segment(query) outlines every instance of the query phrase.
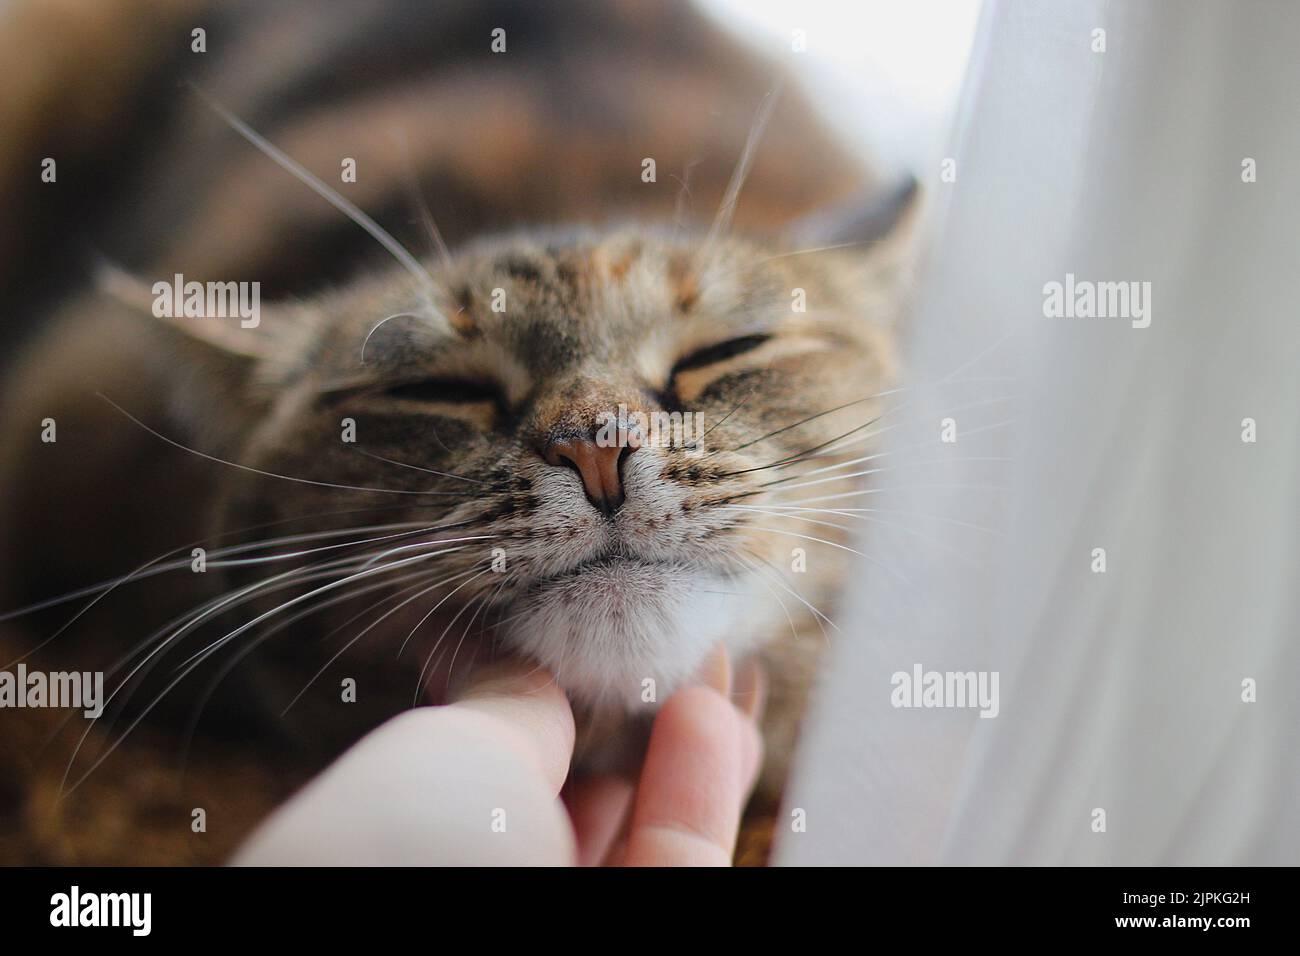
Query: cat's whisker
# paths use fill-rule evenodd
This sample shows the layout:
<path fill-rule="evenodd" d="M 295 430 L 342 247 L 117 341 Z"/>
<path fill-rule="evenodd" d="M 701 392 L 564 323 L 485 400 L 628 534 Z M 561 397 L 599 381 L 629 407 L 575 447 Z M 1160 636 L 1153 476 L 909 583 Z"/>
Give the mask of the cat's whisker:
<path fill-rule="evenodd" d="M 898 462 L 884 466 L 787 485 L 782 489 L 783 491 L 814 486 L 832 482 L 840 482 L 895 470 L 900 468 L 959 463 L 994 462 L 1006 463 L 1015 460 L 1008 457 L 988 456 L 967 456 L 923 461 L 912 461 Z M 757 485 L 760 489 L 770 487 L 804 476 L 797 475 Z"/>
<path fill-rule="evenodd" d="M 449 631 L 470 606 L 482 600 L 483 595 L 479 595 L 462 605 L 448 623 L 431 649 L 422 667 L 417 684 L 416 696 L 412 706 L 418 701 L 420 691 L 425 685 L 425 681 L 434 654 Z M 484 574 L 489 573 L 492 569 L 488 567 L 480 571 L 460 586 L 472 583 Z M 427 614 L 420 622 L 422 624 L 428 618 Z"/>
<path fill-rule="evenodd" d="M 821 460 L 827 457 L 833 457 L 851 445 L 864 443 L 896 428 L 902 427 L 902 423 L 891 424 L 861 436 L 853 442 L 833 448 L 836 443 L 877 423 L 895 409 L 891 409 L 862 424 L 810 448 L 784 457 L 774 462 L 743 469 L 734 470 L 714 476 L 715 480 L 722 480 L 766 470 L 785 467 L 811 460 Z M 795 475 L 786 480 L 791 480 L 801 476 Z M 841 463 L 833 467 L 844 467 Z"/>
<path fill-rule="evenodd" d="M 848 552 L 864 558 L 870 557 L 856 549 L 842 544 L 818 537 L 760 525 L 748 525 L 750 529 L 788 536 L 810 541 Z"/>
<path fill-rule="evenodd" d="M 278 546 L 284 544 L 291 544 L 374 532 L 391 531 L 399 532 L 409 529 L 420 531 L 434 531 L 443 530 L 449 526 L 428 525 L 426 521 L 406 521 L 375 525 L 352 526 L 343 528 L 303 533 L 247 542 L 209 551 L 209 557 L 222 558 L 256 549 Z M 309 518 L 325 517 L 330 515 L 326 514 L 305 516 Z M 465 522 L 458 522 L 456 526 Z"/>
<path fill-rule="evenodd" d="M 377 618 L 346 643 L 321 666 L 285 707 L 280 716 L 285 717 L 292 708 L 310 688 L 340 657 L 354 646 L 367 634 L 389 617 L 423 596 L 473 572 L 472 568 L 444 578 L 427 586 L 416 585 L 419 589 L 415 594 L 396 605 Z M 352 622 L 351 620 L 336 629 L 335 633 Z"/>
<path fill-rule="evenodd" d="M 396 133 L 403 159 L 403 174 L 409 194 L 416 205 L 426 230 L 444 268 L 451 271 L 453 264 L 451 253 L 437 225 L 421 190 L 410 150 L 409 141 L 403 129 L 397 129 Z"/>
<path fill-rule="evenodd" d="M 128 650 L 106 673 L 106 677 L 112 677 L 128 665 L 137 654 L 149 651 L 110 692 L 103 703 L 101 716 L 91 720 L 78 740 L 64 773 L 59 792 L 61 796 L 76 759 L 86 740 L 105 714 L 109 714 L 108 727 L 110 732 L 117 719 L 108 708 L 122 692 L 131 686 L 138 676 L 142 682 L 154 666 L 150 661 L 160 659 L 155 656 L 203 619 L 228 604 L 250 594 L 270 582 L 264 581 L 238 590 L 233 595 L 228 592 L 203 604 L 197 612 L 191 611 L 174 619 Z M 291 569 L 269 580 L 276 581 L 302 573 L 304 569 Z M 338 564 L 348 559 L 337 559 L 324 564 Z M 105 752 L 100 760 L 108 758 Z M 286 586 L 301 582 L 289 582 Z M 60 726 L 65 726 L 70 717 Z M 125 739 L 125 733 L 119 741 Z"/>
<path fill-rule="evenodd" d="M 133 685 L 143 682 L 161 659 L 159 652 L 177 643 L 186 633 L 195 629 L 205 621 L 224 611 L 275 592 L 326 578 L 351 574 L 357 558 L 341 558 L 297 568 L 213 598 L 198 609 L 176 618 L 133 647 L 105 673 L 111 678 L 128 665 L 137 654 L 148 652 L 114 688 L 105 702 L 105 709 L 124 691 L 128 692 L 125 700 L 129 700 Z M 110 715 L 107 729 L 112 730 L 117 718 Z"/>
<path fill-rule="evenodd" d="M 770 469 L 785 467 L 806 461 L 817 460 L 843 454 L 847 448 L 867 442 L 890 430 L 901 427 L 903 423 L 894 423 L 831 449 L 825 447 L 861 430 L 860 426 L 809 450 L 821 452 L 817 454 L 799 453 L 768 464 L 727 472 L 714 476 L 716 481 Z M 799 479 L 816 473 L 829 471 L 849 466 L 855 462 L 839 462 L 831 465 L 787 477 L 758 487 L 765 487 Z M 926 447 L 934 443 L 927 441 L 892 449 L 887 449 L 869 456 L 857 459 L 858 463 L 920 447 Z M 1013 424 L 1016 419 L 1009 419 L 965 430 L 962 434 L 969 436 Z M 959 411 L 1005 399 L 1000 398 L 955 407 L 949 411 Z M 873 424 L 883 418 L 887 412 L 865 424 Z"/>
<path fill-rule="evenodd" d="M 899 449 L 891 449 L 869 455 L 841 461 L 832 464 L 823 466 L 783 478 L 764 483 L 757 487 L 770 487 L 787 481 L 791 481 L 862 464 L 895 453 Z M 841 452 L 837 453 L 825 453 L 802 460 L 821 460 L 827 457 L 835 457 L 849 453 Z"/>
<path fill-rule="evenodd" d="M 903 575 L 887 563 L 874 556 L 845 545 L 822 538 L 767 526 L 749 525 L 755 530 L 806 540 L 851 553 L 881 567 L 904 583 L 908 588 L 914 588 L 913 584 Z"/>
<path fill-rule="evenodd" d="M 129 665 L 135 656 L 154 648 L 120 683 L 109 696 L 107 703 L 112 701 L 140 670 L 152 653 L 176 641 L 208 620 L 227 610 L 274 592 L 324 578 L 351 573 L 350 568 L 357 559 L 348 556 L 290 569 L 259 581 L 230 590 L 203 603 L 197 608 L 177 617 L 135 645 L 105 673 L 110 678 Z"/>
<path fill-rule="evenodd" d="M 962 436 L 967 437 L 1014 424 L 1016 419 L 1012 418 L 978 427 L 963 429 Z M 863 444 L 873 436 L 864 436 L 847 442 L 837 450 L 840 451 Z M 920 447 L 933 442 L 923 442 L 905 447 L 908 449 Z M 893 453 L 904 450 L 900 449 L 889 449 L 884 453 Z"/>
<path fill-rule="evenodd" d="M 494 631 L 503 624 L 516 619 L 527 613 L 527 609 L 513 615 L 509 618 L 504 617 L 507 611 L 514 607 L 510 598 L 499 603 L 496 621 L 492 624 L 485 627 L 485 633 Z M 519 583 L 519 574 L 509 574 L 503 585 L 508 586 Z"/>
<path fill-rule="evenodd" d="M 179 666 L 197 665 L 217 650 L 261 622 L 318 595 L 349 584 L 361 578 L 381 573 L 439 556 L 464 550 L 465 544 L 439 551 L 427 552 L 394 561 L 384 565 L 372 566 L 367 562 L 360 570 L 349 573 L 347 577 L 315 589 L 307 594 L 292 598 L 261 614 L 223 636 L 201 651 L 195 653 Z"/>
<path fill-rule="evenodd" d="M 96 598 L 80 611 L 64 629 L 110 592 L 122 585 L 172 571 L 191 567 L 194 558 L 188 557 L 155 568 L 156 564 L 170 555 L 240 534 L 299 521 L 317 520 L 321 518 L 368 513 L 378 510 L 405 510 L 420 505 L 400 505 L 309 514 L 240 528 L 195 540 L 163 552 L 124 575 L 118 576 L 0 614 L 0 622 L 48 609 L 80 598 L 98 594 Z M 209 551 L 207 558 L 222 557 L 259 548 L 346 535 L 421 526 L 422 522 L 403 522 L 389 524 L 337 529 L 261 540 Z M 432 531 L 445 530 L 462 526 L 472 522 L 456 523 L 427 529 Z M 43 643 L 14 661 L 16 663 L 39 650 Z"/>
<path fill-rule="evenodd" d="M 436 284 L 424 266 L 389 233 L 363 211 L 254 130 L 242 120 L 194 84 L 190 84 L 191 89 L 234 130 L 266 156 L 332 205 L 367 232 L 413 275 L 425 290 L 429 306 L 438 318 L 445 319 L 432 303 L 432 297 Z"/>
<path fill-rule="evenodd" d="M 76 790 L 121 744 L 125 739 L 148 715 L 166 695 L 217 650 L 266 619 L 321 594 L 347 585 L 361 578 L 388 571 L 460 549 L 456 548 L 430 555 L 420 555 L 392 562 L 387 565 L 358 572 L 282 603 L 231 631 L 188 659 L 184 669 L 168 683 L 132 721 L 118 738 L 94 761 L 89 769 L 69 788 L 68 779 L 79 752 L 86 739 L 98 722 L 98 718 L 89 721 L 85 731 L 74 749 L 58 789 L 59 798 Z M 162 649 L 172 643 L 170 638 L 161 643 L 138 665 L 127 680 Z M 123 684 L 119 686 L 104 704 L 110 703 Z"/>
<path fill-rule="evenodd" d="M 813 453 L 829 454 L 825 449 L 836 441 L 876 424 L 882 416 L 876 417 L 846 432 L 803 451 L 782 458 L 774 462 L 726 472 L 714 476 L 715 480 L 723 480 L 770 469 L 791 466 L 814 458 Z M 881 428 L 862 438 L 868 440 L 900 426 L 901 422 Z"/>
<path fill-rule="evenodd" d="M 997 428 L 1005 427 L 1016 422 L 1014 418 L 973 428 L 963 429 L 962 433 L 963 437 L 981 433 Z M 956 406 L 947 410 L 949 413 L 961 411 L 1002 401 L 1010 400 L 1013 396 L 1002 396 L 997 398 Z M 864 444 L 871 439 L 874 435 L 867 435 L 858 437 L 837 446 L 834 450 L 840 451 Z M 921 442 L 905 447 L 910 448 L 920 447 L 931 443 Z M 890 449 L 886 452 L 893 453 L 904 449 Z"/>
<path fill-rule="evenodd" d="M 446 544 L 496 539 L 503 536 L 495 534 L 488 534 L 419 542 L 385 550 L 368 559 L 362 566 L 363 569 L 379 562 L 394 554 L 434 547 Z"/>
<path fill-rule="evenodd" d="M 443 597 L 425 613 L 410 631 L 400 646 L 395 660 L 399 659 L 412 638 L 419 629 L 439 608 L 464 587 L 470 584 L 490 568 L 480 571 L 467 581 L 463 582 Z"/>
<path fill-rule="evenodd" d="M 766 94 L 757 111 L 745 143 L 726 190 L 722 201 L 704 241 L 700 254 L 700 258 L 707 258 L 721 236 L 729 230 L 739 196 L 751 167 L 760 142 L 781 95 L 782 85 L 779 80 Z"/>
<path fill-rule="evenodd" d="M 468 621 L 452 654 L 448 667 L 445 687 L 449 689 L 452 675 L 458 654 L 477 618 L 500 594 L 504 590 L 513 572 L 509 572 L 491 595 L 482 601 L 472 617 Z M 416 702 L 418 702 L 419 687 L 417 688 Z"/>
<path fill-rule="evenodd" d="M 781 427 L 744 443 L 727 450 L 735 453 L 798 427 L 839 411 L 901 392 L 903 388 L 894 388 L 861 398 L 846 402 L 810 415 L 797 421 Z"/>
<path fill-rule="evenodd" d="M 852 241 L 799 249 L 762 257 L 756 260 L 756 264 L 763 264 L 777 260 L 799 256 L 881 244 L 889 240 L 883 239 L 870 239 L 864 240 Z"/>
<path fill-rule="evenodd" d="M 921 531 L 898 522 L 892 522 L 873 515 L 842 515 L 861 521 L 874 523 L 886 527 L 895 528 L 952 553 L 971 566 L 978 567 L 978 563 L 962 551 L 949 543 L 933 537 Z M 811 518 L 801 514 L 792 514 L 786 510 L 773 507 L 751 506 L 726 506 L 730 509 L 755 512 L 766 516 L 790 519 L 817 525 L 831 527 L 852 534 L 855 529 L 840 523 Z M 836 515 L 833 511 L 818 511 L 825 514 Z"/>
<path fill-rule="evenodd" d="M 332 560 L 305 565 L 239 589 L 232 597 L 222 596 L 215 600 L 209 610 L 202 611 L 190 621 L 184 630 L 201 623 L 203 619 L 227 608 L 284 588 L 338 574 L 351 575 L 370 569 L 378 559 L 391 554 L 414 549 L 424 550 L 444 545 L 479 539 L 484 536 L 467 536 L 459 538 L 447 538 L 420 542 L 414 545 L 384 550 L 378 553 L 347 556 Z M 329 547 L 352 547 L 367 543 L 363 540 Z M 391 540 L 395 535 L 368 540 L 372 541 Z M 423 533 L 433 529 L 426 527 L 409 533 Z"/>
<path fill-rule="evenodd" d="M 752 550 L 748 552 L 748 557 L 758 562 L 754 567 L 755 571 L 761 575 L 768 574 L 777 585 L 797 600 L 812 612 L 821 629 L 825 639 L 830 640 L 821 622 L 828 624 L 835 630 L 839 631 L 838 625 L 830 618 L 808 601 L 800 594 L 785 582 L 782 576 L 771 564 L 767 559 Z"/>
<path fill-rule="evenodd" d="M 726 451 L 737 452 L 783 433 L 839 411 L 874 400 L 909 392 L 915 392 L 922 387 L 931 387 L 924 383 L 917 385 L 899 386 L 829 408 L 765 434 Z M 813 448 L 787 456 L 779 461 L 762 467 L 766 468 L 787 464 L 807 456 L 810 452 L 820 450 L 854 434 L 865 426 L 859 426 Z M 955 406 L 952 410 L 959 411 L 1009 399 L 1013 396 L 1000 396 L 993 399 L 987 399 Z M 908 407 L 912 402 L 906 401 L 884 411 L 866 424 L 871 424 Z M 949 384 L 962 384 L 969 382 L 1002 381 L 1002 378 L 992 379 L 969 379 Z M 851 443 L 847 443 L 840 448 L 866 441 L 878 432 L 870 436 L 862 436 Z M 890 429 L 899 426 L 891 425 Z"/>
<path fill-rule="evenodd" d="M 816 519 L 789 513 L 775 506 L 746 506 L 728 505 L 723 506 L 724 510 L 730 510 L 756 513 L 764 516 L 784 518 L 803 521 L 812 524 L 833 528 L 850 534 L 854 532 L 850 526 L 820 519 Z"/>
<path fill-rule="evenodd" d="M 420 313 L 405 311 L 393 313 L 379 320 L 376 324 L 372 326 L 363 340 L 360 351 L 360 364 L 365 366 L 365 350 L 371 338 L 378 329 L 388 322 L 400 318 L 410 318 L 426 320 L 427 322 L 428 317 Z"/>
<path fill-rule="evenodd" d="M 975 365 L 1010 340 L 1016 333 L 1018 326 L 1014 326 L 989 345 L 933 383 L 939 385 L 944 384 L 953 379 L 958 375 Z M 1013 377 L 1008 376 L 1000 380 L 1015 381 Z"/>
<path fill-rule="evenodd" d="M 358 448 L 357 452 L 365 456 L 388 464 L 442 477 L 450 478 L 475 484 L 495 490 L 501 490 L 503 486 L 495 485 L 491 483 L 450 473 L 427 468 L 399 461 L 370 453 Z"/>
<path fill-rule="evenodd" d="M 499 616 L 497 621 L 490 625 L 489 630 L 494 630 L 535 612 L 530 608 L 526 608 L 507 618 L 501 619 Z M 503 610 L 509 605 L 503 605 Z"/>
<path fill-rule="evenodd" d="M 915 383 L 895 387 L 818 413 L 810 418 L 794 423 L 790 428 L 798 426 L 822 416 L 852 405 L 907 392 L 914 392 L 926 388 L 937 388 L 943 385 L 981 384 L 985 383 L 1015 381 L 1015 379 L 1007 376 L 997 377 L 978 377 L 949 381 L 945 378 L 935 382 Z M 705 437 L 714 429 L 730 418 L 741 405 L 745 404 L 755 391 L 756 387 L 741 402 L 706 431 L 701 438 Z M 753 440 L 753 443 L 764 440 L 772 435 L 768 434 Z M 734 449 L 722 449 L 726 451 L 737 451 L 747 446 L 740 446 Z M 710 455 L 719 453 L 713 450 Z"/>
<path fill-rule="evenodd" d="M 715 480 L 720 481 L 741 476 L 774 469 L 788 467 L 810 461 L 821 461 L 831 458 L 839 457 L 842 453 L 820 452 L 815 454 L 782 459 L 771 463 L 723 473 L 713 476 Z M 867 436 L 868 439 L 890 429 L 886 428 Z M 800 477 L 802 475 L 793 475 L 792 479 Z M 763 485 L 759 485 L 755 488 L 766 487 Z"/>
<path fill-rule="evenodd" d="M 783 468 L 811 460 L 817 455 L 836 454 L 826 449 L 837 441 L 877 424 L 884 415 L 878 415 L 849 430 L 810 448 L 767 463 L 748 468 L 739 468 L 735 471 L 726 471 L 715 477 L 719 480 L 745 475 L 752 475 L 756 471 L 767 471 L 771 468 Z M 900 427 L 901 423 L 896 423 L 867 434 L 862 440 L 870 440 L 894 429 Z"/>
<path fill-rule="evenodd" d="M 688 162 L 683 169 L 682 177 L 671 173 L 671 178 L 677 181 L 680 187 L 674 203 L 674 238 L 686 227 L 690 203 L 693 198 L 690 188 L 690 181 L 693 168 L 701 161 L 696 159 Z"/>
<path fill-rule="evenodd" d="M 279 575 L 216 596 L 204 604 L 196 611 L 189 611 L 165 625 L 148 638 L 136 645 L 106 673 L 112 677 L 137 654 L 146 649 L 164 634 L 175 627 L 181 627 L 182 632 L 195 626 L 210 616 L 267 593 L 339 573 L 351 573 L 346 568 L 366 559 L 366 555 L 343 557 L 324 562 L 318 562 L 289 570 Z M 416 532 L 449 530 L 470 525 L 474 521 L 463 521 L 447 525 L 419 528 Z M 300 539 L 330 536 L 330 531 L 311 535 L 293 536 Z M 239 550 L 259 545 L 240 545 Z M 360 542 L 348 542 L 354 546 Z"/>
<path fill-rule="evenodd" d="M 176 448 L 212 462 L 223 464 L 242 471 L 291 482 L 338 490 L 421 496 L 442 496 L 466 499 L 465 493 L 453 492 L 422 491 L 406 489 L 391 489 L 348 485 L 279 474 L 230 461 L 190 448 L 164 435 L 145 424 L 102 393 L 96 392 L 96 396 L 102 399 L 131 421 L 155 437 Z"/>
<path fill-rule="evenodd" d="M 698 441 L 701 442 L 715 429 L 722 425 L 744 406 L 757 390 L 757 386 L 755 386 L 725 415 L 704 431 Z"/>
<path fill-rule="evenodd" d="M 209 559 L 207 563 L 209 567 L 237 567 L 281 561 L 317 554 L 326 551 L 357 547 L 367 544 L 407 537 L 430 532 L 435 528 L 419 522 L 413 522 L 414 528 L 402 532 L 355 541 L 350 541 L 292 552 L 285 552 L 254 558 L 227 560 L 221 559 L 213 560 Z M 442 539 L 445 540 L 474 540 L 471 538 L 464 539 Z"/>
<path fill-rule="evenodd" d="M 779 492 L 833 482 L 846 481 L 907 467 L 937 466 L 955 463 L 999 462 L 1006 463 L 1013 462 L 1014 458 L 1003 456 L 964 456 L 940 459 L 895 461 L 879 467 L 841 474 L 826 473 L 876 460 L 908 449 L 898 448 L 793 475 L 759 484 L 754 488 L 765 490 L 774 488 Z M 804 482 L 800 480 L 822 473 L 826 477 Z M 930 447 L 933 442 L 925 442 L 911 447 Z"/>
<path fill-rule="evenodd" d="M 827 501 L 920 488 L 939 488 L 1005 492 L 1013 489 L 1004 485 L 992 485 L 956 482 L 948 483 L 936 482 L 910 484 L 905 488 L 889 487 L 862 489 L 837 494 L 785 501 L 778 499 L 771 499 L 771 503 L 780 505 L 801 504 L 808 504 Z M 756 491 L 731 497 L 728 501 L 754 494 L 771 494 L 766 492 Z"/>
<path fill-rule="evenodd" d="M 336 627 L 321 639 L 322 643 L 326 643 L 333 636 L 380 604 L 409 594 L 417 589 L 426 587 L 432 578 L 436 576 L 438 572 L 422 570 L 411 575 L 403 575 L 391 582 L 383 582 L 367 586 L 366 591 L 387 587 L 404 580 L 418 579 L 418 583 L 410 587 L 402 589 L 385 597 L 368 608 L 342 624 Z M 436 586 L 441 586 L 469 572 L 467 571 L 441 579 Z M 427 593 L 427 589 L 420 592 Z"/>
<path fill-rule="evenodd" d="M 865 456 L 858 457 L 811 469 L 802 473 L 766 483 L 759 487 L 769 487 L 778 484 L 861 464 L 904 451 L 920 447 L 930 446 L 934 442 L 928 441 L 898 448 L 891 448 Z M 847 453 L 842 451 L 813 457 L 818 459 Z M 856 440 L 854 443 L 869 441 L 872 436 L 867 436 Z"/>
<path fill-rule="evenodd" d="M 357 571 L 367 570 L 373 563 L 373 557 L 356 569 L 355 565 L 361 558 L 348 558 L 341 562 L 334 562 L 335 566 L 319 571 L 298 576 L 286 581 L 279 587 L 270 588 L 258 587 L 243 594 L 243 600 L 254 600 L 283 587 L 293 587 L 338 574 L 351 575 L 351 580 L 355 580 Z M 267 632 L 251 643 L 250 650 L 259 645 L 289 624 L 328 607 L 339 604 L 343 601 L 350 600 L 361 593 L 367 593 L 376 589 L 393 587 L 393 585 L 403 580 L 408 580 L 416 576 L 426 579 L 430 576 L 428 571 L 420 571 L 413 575 L 404 575 L 397 579 L 388 581 L 382 581 L 367 588 L 354 589 L 350 592 L 345 592 L 339 596 L 326 601 L 311 605 L 299 613 L 294 615 L 286 622 L 273 627 Z M 207 652 L 200 652 L 181 662 L 173 671 L 182 670 L 192 662 L 199 663 L 199 658 L 207 656 Z M 209 617 L 206 612 L 198 618 Z M 222 674 L 218 676 L 218 680 L 227 672 L 222 670 Z M 308 570 L 318 564 L 304 569 Z M 178 635 L 173 635 L 171 641 Z M 242 653 L 237 659 L 242 659 Z M 446 544 L 447 540 L 441 543 Z"/>
<path fill-rule="evenodd" d="M 935 442 L 928 440 L 900 447 L 888 448 L 867 456 L 814 469 L 782 480 L 790 480 L 837 469 L 918 448 L 932 446 Z M 1014 418 L 969 429 L 963 429 L 963 437 L 981 433 L 1013 423 Z M 997 398 L 959 405 L 945 410 L 950 414 L 1008 399 L 1009 397 Z M 870 441 L 878 432 L 871 435 L 861 436 L 830 451 L 833 454 L 843 453 L 847 448 Z"/>
<path fill-rule="evenodd" d="M 786 617 L 790 627 L 792 637 L 797 641 L 799 637 L 798 631 L 788 607 L 779 595 L 759 573 L 756 565 L 751 562 L 745 561 L 743 555 L 738 553 L 731 556 L 740 566 L 755 575 L 754 580 L 758 581 L 777 602 Z"/>
<path fill-rule="evenodd" d="M 175 643 L 188 632 L 222 612 L 277 591 L 328 578 L 344 576 L 341 580 L 323 590 L 344 585 L 357 576 L 357 563 L 365 559 L 365 555 L 358 557 L 344 557 L 295 568 L 226 593 L 209 601 L 198 610 L 178 618 L 132 649 L 108 674 L 114 675 L 137 654 L 154 647 L 132 670 L 109 696 L 108 703 L 139 674 L 142 681 L 152 669 L 158 652 Z M 196 660 L 197 653 L 180 664 L 177 670 Z M 177 630 L 167 634 L 175 625 Z"/>
<path fill-rule="evenodd" d="M 902 511 L 894 509 L 864 508 L 841 508 L 837 509 L 801 507 L 789 505 L 783 506 L 759 506 L 748 506 L 764 510 L 775 507 L 786 512 L 806 512 L 849 517 L 861 520 L 868 520 L 863 516 L 874 514 L 889 514 L 951 523 L 955 525 L 999 537 L 1002 533 L 994 529 L 959 520 L 946 515 L 941 515 L 918 512 Z"/>
<path fill-rule="evenodd" d="M 363 571 L 370 567 L 372 567 L 377 558 L 368 558 L 359 568 L 353 567 L 344 569 L 339 567 L 337 570 L 326 571 L 321 574 L 310 575 L 291 581 L 285 587 L 293 587 L 306 581 L 316 579 L 333 574 L 345 574 L 352 575 L 352 579 L 355 579 L 357 569 Z M 344 594 L 343 598 L 336 598 L 321 605 L 311 606 L 301 614 L 295 616 L 294 620 L 304 617 L 308 614 L 314 613 L 323 606 L 332 606 L 338 602 L 354 596 L 354 594 Z M 450 544 L 460 541 L 474 540 L 474 538 L 443 538 L 443 540 L 428 542 L 424 542 L 416 548 L 428 548 L 432 546 Z M 363 590 L 391 587 L 397 581 L 382 581 L 382 583 Z M 423 571 L 416 573 L 428 580 L 429 576 L 429 572 Z M 408 549 L 392 549 L 382 554 L 394 554 L 397 551 Z M 266 589 L 261 589 L 255 596 L 267 593 Z M 403 576 L 397 580 L 408 580 L 412 576 Z M 441 553 L 449 553 L 458 549 L 447 549 L 447 551 L 441 551 Z M 281 627 L 276 626 L 271 632 L 281 630 Z M 179 667 L 185 666 L 189 661 L 180 663 Z M 260 639 L 255 643 L 260 643 Z M 382 555 L 376 557 L 382 557 Z"/>
<path fill-rule="evenodd" d="M 198 697 L 185 736 L 185 753 L 187 754 L 203 711 L 218 687 L 240 663 L 273 637 L 307 617 L 378 590 L 388 589 L 407 581 L 416 580 L 416 584 L 385 596 L 351 617 L 325 635 L 322 641 L 327 641 L 337 633 L 386 602 L 402 596 L 426 584 L 433 573 L 423 569 L 411 574 L 400 576 L 393 580 L 374 583 L 344 593 L 299 611 L 275 625 L 244 646 L 225 663 Z M 185 761 L 182 760 L 182 776 Z"/>

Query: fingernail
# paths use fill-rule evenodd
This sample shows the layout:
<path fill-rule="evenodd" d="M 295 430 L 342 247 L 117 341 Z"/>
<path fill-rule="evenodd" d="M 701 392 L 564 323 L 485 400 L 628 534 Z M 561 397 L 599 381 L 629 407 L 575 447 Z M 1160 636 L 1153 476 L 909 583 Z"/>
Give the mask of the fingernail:
<path fill-rule="evenodd" d="M 724 696 L 728 696 L 731 683 L 731 667 L 728 654 L 724 645 L 719 644 L 696 673 L 695 682 L 714 689 Z"/>
<path fill-rule="evenodd" d="M 731 695 L 732 702 L 750 719 L 757 722 L 762 712 L 766 695 L 766 679 L 764 671 L 756 657 L 751 657 L 739 668 Z"/>

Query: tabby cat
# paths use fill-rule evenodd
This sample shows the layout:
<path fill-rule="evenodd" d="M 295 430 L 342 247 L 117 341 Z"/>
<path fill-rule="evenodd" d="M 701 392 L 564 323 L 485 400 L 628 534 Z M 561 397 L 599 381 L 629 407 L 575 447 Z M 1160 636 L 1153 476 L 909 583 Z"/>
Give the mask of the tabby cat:
<path fill-rule="evenodd" d="M 1 182 L 9 212 L 0 235 L 10 354 L 4 368 L 0 478 L 0 584 L 4 591 L 0 665 L 105 671 L 112 704 L 96 723 L 55 711 L 0 710 L 0 860 L 48 863 L 219 863 L 273 806 L 365 731 L 499 655 L 524 655 L 552 669 L 580 715 L 578 769 L 632 767 L 654 708 L 722 642 L 735 662 L 760 654 L 768 671 L 767 762 L 750 817 L 771 815 L 831 616 L 849 521 L 816 511 L 850 506 L 895 371 L 894 340 L 906 265 L 901 242 L 880 235 L 901 204 L 876 201 L 873 178 L 833 141 L 779 71 L 683 2 L 140 2 L 61 0 L 12 4 L 0 29 Z M 186 282 L 259 282 L 256 317 L 166 316 L 158 295 L 180 274 Z M 761 826 L 741 846 L 742 861 L 762 859 Z M 655 435 L 648 423 L 692 423 Z"/>

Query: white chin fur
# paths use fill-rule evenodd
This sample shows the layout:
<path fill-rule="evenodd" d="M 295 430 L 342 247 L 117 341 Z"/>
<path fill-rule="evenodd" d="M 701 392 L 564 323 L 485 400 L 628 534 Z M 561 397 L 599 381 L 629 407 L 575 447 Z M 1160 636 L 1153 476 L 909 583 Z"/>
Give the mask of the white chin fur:
<path fill-rule="evenodd" d="M 712 649 L 723 641 L 734 654 L 749 649 L 754 639 L 753 616 L 763 598 L 744 582 L 686 568 L 619 558 L 540 584 L 520 608 L 505 638 L 515 647 L 548 667 L 572 697 L 591 707 L 642 710 L 663 700 L 702 665 Z M 646 680 L 654 680 L 654 701 L 647 701 Z"/>

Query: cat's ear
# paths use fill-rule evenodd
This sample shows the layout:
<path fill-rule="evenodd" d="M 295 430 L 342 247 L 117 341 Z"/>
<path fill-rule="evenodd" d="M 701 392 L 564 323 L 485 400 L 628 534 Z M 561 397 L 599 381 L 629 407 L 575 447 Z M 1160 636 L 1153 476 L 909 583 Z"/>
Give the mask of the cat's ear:
<path fill-rule="evenodd" d="M 226 317 L 185 315 L 186 288 L 179 277 L 152 283 L 105 261 L 99 261 L 95 269 L 95 281 L 99 292 L 146 320 L 163 324 L 210 352 L 236 359 L 254 361 L 272 359 L 277 355 L 287 326 L 294 320 L 282 306 L 265 307 L 260 301 L 260 288 L 255 284 L 215 283 Z M 208 293 L 206 284 L 201 287 L 205 305 Z"/>
<path fill-rule="evenodd" d="M 915 178 L 909 176 L 886 189 L 874 191 L 853 201 L 842 201 L 829 208 L 812 213 L 787 227 L 786 237 L 794 250 L 822 250 L 837 257 L 855 278 L 868 312 L 892 325 L 907 302 L 920 244 L 923 197 Z"/>
<path fill-rule="evenodd" d="M 785 230 L 786 238 L 797 247 L 845 247 L 862 246 L 871 252 L 871 247 L 908 242 L 914 238 L 920 213 L 921 193 L 916 179 L 909 175 L 885 189 L 878 189 L 814 212 L 791 223 Z"/>

